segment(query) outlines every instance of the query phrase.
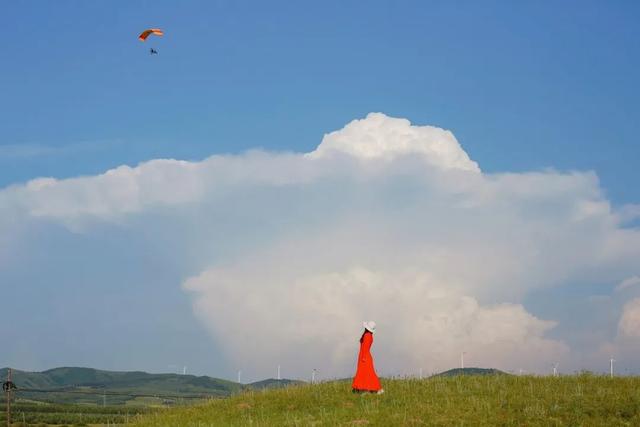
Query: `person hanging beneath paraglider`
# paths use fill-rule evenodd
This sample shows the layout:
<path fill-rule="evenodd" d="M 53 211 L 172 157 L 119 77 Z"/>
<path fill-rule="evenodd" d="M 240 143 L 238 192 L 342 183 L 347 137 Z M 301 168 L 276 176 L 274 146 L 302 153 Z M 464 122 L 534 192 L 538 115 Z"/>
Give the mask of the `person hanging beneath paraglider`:
<path fill-rule="evenodd" d="M 149 36 L 153 35 L 155 36 L 162 37 L 164 34 L 163 30 L 158 28 L 153 28 L 143 31 L 138 37 L 138 39 L 143 42 L 147 40 Z M 151 47 L 149 51 L 150 55 L 157 55 L 158 51 L 152 47 Z"/>
<path fill-rule="evenodd" d="M 373 358 L 370 351 L 373 341 L 373 336 L 375 332 L 376 326 L 374 321 L 363 322 L 364 331 L 360 339 L 360 347 L 358 356 L 356 373 L 352 383 L 352 391 L 355 393 L 374 393 L 381 394 L 385 391 L 381 386 L 380 381 L 375 371 Z"/>

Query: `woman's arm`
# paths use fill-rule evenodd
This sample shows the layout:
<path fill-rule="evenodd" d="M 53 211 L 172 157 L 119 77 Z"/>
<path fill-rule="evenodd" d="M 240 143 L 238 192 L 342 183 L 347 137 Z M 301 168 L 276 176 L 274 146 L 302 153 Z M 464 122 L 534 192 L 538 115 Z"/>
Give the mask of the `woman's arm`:
<path fill-rule="evenodd" d="M 372 345 L 373 341 L 373 337 L 372 333 L 366 333 L 363 339 L 363 343 L 362 346 L 366 351 L 368 353 Z"/>

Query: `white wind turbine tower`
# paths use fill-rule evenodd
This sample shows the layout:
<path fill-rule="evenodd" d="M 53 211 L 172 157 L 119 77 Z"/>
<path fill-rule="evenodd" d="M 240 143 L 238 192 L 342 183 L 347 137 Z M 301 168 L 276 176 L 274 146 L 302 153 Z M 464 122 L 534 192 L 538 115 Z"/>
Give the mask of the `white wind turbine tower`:
<path fill-rule="evenodd" d="M 312 377 L 311 382 L 313 384 L 315 383 L 315 379 L 317 371 L 316 369 L 313 369 L 312 373 Z"/>
<path fill-rule="evenodd" d="M 238 372 L 237 378 L 238 377 L 237 381 L 240 385 L 241 381 L 241 376 L 242 372 L 240 369 Z"/>
<path fill-rule="evenodd" d="M 183 375 L 186 375 L 187 367 L 188 366 L 183 366 Z"/>
<path fill-rule="evenodd" d="M 467 353 L 465 352 L 461 352 L 461 369 L 464 369 L 464 355 Z"/>
<path fill-rule="evenodd" d="M 613 378 L 614 370 L 614 362 L 616 361 L 615 359 L 611 357 L 610 360 L 610 377 Z"/>
<path fill-rule="evenodd" d="M 279 364 L 277 367 L 277 380 L 281 380 L 281 368 Z"/>
<path fill-rule="evenodd" d="M 553 376 L 556 377 L 558 375 L 557 370 L 557 369 L 559 365 L 560 364 L 556 363 L 553 366 Z"/>

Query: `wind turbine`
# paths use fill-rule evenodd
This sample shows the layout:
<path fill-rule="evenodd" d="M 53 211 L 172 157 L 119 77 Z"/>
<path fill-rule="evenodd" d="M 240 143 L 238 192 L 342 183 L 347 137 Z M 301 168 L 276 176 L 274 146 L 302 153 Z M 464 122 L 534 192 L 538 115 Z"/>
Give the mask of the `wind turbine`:
<path fill-rule="evenodd" d="M 238 379 L 237 381 L 240 385 L 241 381 L 241 376 L 242 372 L 240 369 L 238 372 Z"/>
<path fill-rule="evenodd" d="M 613 378 L 614 370 L 614 362 L 616 361 L 615 359 L 611 357 L 610 360 L 610 377 Z"/>
<path fill-rule="evenodd" d="M 464 369 L 464 355 L 467 353 L 465 352 L 461 352 L 461 369 Z"/>
<path fill-rule="evenodd" d="M 557 375 L 557 369 L 559 365 L 560 364 L 556 363 L 553 366 L 553 376 L 556 377 Z"/>
<path fill-rule="evenodd" d="M 281 368 L 279 364 L 277 367 L 277 380 L 281 380 Z"/>
<path fill-rule="evenodd" d="M 313 384 L 315 383 L 315 379 L 317 371 L 316 369 L 313 369 L 312 373 L 312 377 L 311 382 Z"/>

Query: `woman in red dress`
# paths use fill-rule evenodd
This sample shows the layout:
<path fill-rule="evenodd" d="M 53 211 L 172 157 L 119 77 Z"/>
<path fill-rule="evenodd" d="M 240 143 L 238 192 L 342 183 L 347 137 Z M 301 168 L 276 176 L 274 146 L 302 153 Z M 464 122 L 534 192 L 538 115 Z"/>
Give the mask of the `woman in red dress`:
<path fill-rule="evenodd" d="M 352 391 L 358 393 L 368 392 L 382 394 L 384 391 L 381 386 L 380 381 L 375 371 L 373 360 L 370 351 L 373 341 L 373 336 L 376 326 L 375 322 L 371 321 L 367 322 L 363 322 L 364 331 L 360 339 L 360 347 L 357 364 L 357 370 L 352 385 Z"/>

